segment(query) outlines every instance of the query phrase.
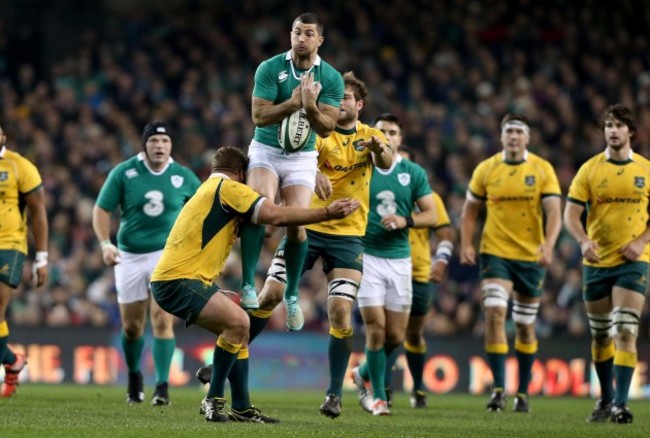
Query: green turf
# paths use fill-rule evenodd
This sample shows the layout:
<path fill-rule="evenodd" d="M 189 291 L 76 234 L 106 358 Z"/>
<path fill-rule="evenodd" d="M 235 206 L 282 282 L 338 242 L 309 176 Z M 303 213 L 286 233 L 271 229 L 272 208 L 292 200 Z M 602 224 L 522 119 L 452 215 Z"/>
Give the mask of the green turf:
<path fill-rule="evenodd" d="M 319 415 L 318 410 L 323 395 L 315 392 L 259 392 L 253 394 L 254 403 L 266 413 L 279 417 L 283 423 L 276 425 L 230 423 L 226 424 L 207 423 L 199 413 L 198 405 L 204 393 L 198 388 L 171 388 L 173 405 L 168 407 L 154 407 L 147 404 L 126 406 L 123 388 L 92 386 L 23 384 L 12 399 L 0 399 L 0 437 L 143 437 L 148 436 L 171 437 L 226 436 L 232 437 L 301 436 L 347 436 L 360 438 L 383 437 L 554 437 L 562 436 L 579 437 L 650 437 L 650 401 L 633 401 L 630 405 L 635 416 L 634 425 L 588 424 L 584 420 L 593 407 L 593 400 L 568 398 L 531 398 L 532 413 L 516 414 L 510 411 L 499 413 L 488 413 L 483 409 L 488 396 L 449 395 L 429 396 L 429 409 L 416 410 L 409 408 L 407 395 L 397 394 L 391 417 L 373 417 L 360 409 L 354 393 L 345 393 L 342 416 L 334 420 Z"/>

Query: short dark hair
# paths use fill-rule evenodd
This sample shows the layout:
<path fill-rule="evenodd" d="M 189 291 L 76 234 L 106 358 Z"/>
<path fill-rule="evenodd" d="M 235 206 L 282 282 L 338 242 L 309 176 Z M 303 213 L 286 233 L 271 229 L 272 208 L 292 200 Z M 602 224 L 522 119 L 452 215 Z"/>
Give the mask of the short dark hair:
<path fill-rule="evenodd" d="M 606 120 L 613 118 L 622 122 L 628 126 L 632 138 L 635 136 L 638 129 L 638 122 L 632 110 L 619 103 L 607 107 L 603 112 L 600 118 L 599 123 L 601 129 L 604 129 Z"/>
<path fill-rule="evenodd" d="M 383 121 L 396 124 L 400 129 L 400 132 L 404 131 L 403 130 L 403 126 L 399 118 L 399 117 L 392 113 L 383 113 L 376 117 L 373 123 L 373 126 L 377 124 L 378 122 Z"/>
<path fill-rule="evenodd" d="M 502 127 L 507 123 L 511 121 L 519 121 L 526 124 L 526 125 L 530 126 L 530 123 L 527 117 L 522 114 L 507 113 L 502 119 L 500 125 Z"/>
<path fill-rule="evenodd" d="M 222 146 L 217 149 L 213 157 L 211 169 L 212 172 L 225 171 L 236 173 L 246 169 L 248 165 L 248 159 L 241 148 L 233 146 Z"/>
<path fill-rule="evenodd" d="M 352 71 L 344 72 L 343 78 L 344 82 L 344 86 L 352 88 L 354 92 L 355 100 L 366 100 L 368 95 L 368 90 L 366 84 L 361 80 L 356 77 Z"/>
<path fill-rule="evenodd" d="M 318 31 L 321 36 L 324 32 L 324 25 L 316 13 L 311 12 L 307 12 L 302 14 L 295 18 L 292 24 L 292 28 L 299 22 L 305 24 L 315 24 Z"/>

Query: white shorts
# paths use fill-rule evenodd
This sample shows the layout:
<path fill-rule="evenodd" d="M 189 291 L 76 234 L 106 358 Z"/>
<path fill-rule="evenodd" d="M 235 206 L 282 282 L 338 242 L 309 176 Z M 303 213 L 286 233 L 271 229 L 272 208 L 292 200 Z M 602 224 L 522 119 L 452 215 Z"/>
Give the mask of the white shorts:
<path fill-rule="evenodd" d="M 257 168 L 264 168 L 274 173 L 279 179 L 281 188 L 296 185 L 303 185 L 308 187 L 313 191 L 315 187 L 315 180 L 317 171 L 318 159 L 318 151 L 284 153 L 282 149 L 269 146 L 253 140 L 249 146 L 248 153 L 249 162 L 248 169 Z"/>
<path fill-rule="evenodd" d="M 123 304 L 146 300 L 149 296 L 149 285 L 152 274 L 162 254 L 163 250 L 159 250 L 151 253 L 137 254 L 120 251 L 120 262 L 114 268 L 118 303 Z"/>
<path fill-rule="evenodd" d="M 412 263 L 411 258 L 397 259 L 387 259 L 365 254 L 363 258 L 363 274 L 357 297 L 359 307 L 383 307 L 388 310 L 399 312 L 410 312 L 412 301 Z"/>

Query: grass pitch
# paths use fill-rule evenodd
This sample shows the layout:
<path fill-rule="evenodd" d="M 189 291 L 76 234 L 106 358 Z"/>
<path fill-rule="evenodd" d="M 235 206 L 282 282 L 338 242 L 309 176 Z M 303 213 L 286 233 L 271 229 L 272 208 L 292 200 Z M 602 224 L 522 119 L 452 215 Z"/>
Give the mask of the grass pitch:
<path fill-rule="evenodd" d="M 154 407 L 148 404 L 151 396 L 151 387 L 147 393 L 147 403 L 130 407 L 125 403 L 124 388 L 96 386 L 22 384 L 13 399 L 0 399 L 0 437 L 8 437 L 176 437 L 221 436 L 244 437 L 300 437 L 304 436 L 369 438 L 376 437 L 604 437 L 650 437 L 650 401 L 633 401 L 629 404 L 635 416 L 633 425 L 589 424 L 584 421 L 593 408 L 594 400 L 570 398 L 532 398 L 530 414 L 516 414 L 512 412 L 488 413 L 484 409 L 487 396 L 451 395 L 428 395 L 428 409 L 414 410 L 409 407 L 407 394 L 397 394 L 391 417 L 373 417 L 360 409 L 354 393 L 344 393 L 342 415 L 334 421 L 317 413 L 324 394 L 316 392 L 256 392 L 252 394 L 254 403 L 266 413 L 279 418 L 283 423 L 276 425 L 229 423 L 207 423 L 199 413 L 199 403 L 205 393 L 199 388 L 171 388 L 172 406 Z M 512 396 L 507 406 L 512 409 Z"/>

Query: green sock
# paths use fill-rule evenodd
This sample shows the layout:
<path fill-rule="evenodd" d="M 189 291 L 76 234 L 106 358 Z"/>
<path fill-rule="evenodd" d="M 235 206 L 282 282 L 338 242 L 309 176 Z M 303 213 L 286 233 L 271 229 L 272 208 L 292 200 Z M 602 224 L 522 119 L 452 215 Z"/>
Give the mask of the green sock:
<path fill-rule="evenodd" d="M 383 347 L 378 350 L 369 350 L 366 346 L 366 357 L 373 391 L 375 399 L 387 400 L 384 383 L 385 379 L 386 357 Z"/>
<path fill-rule="evenodd" d="M 156 374 L 156 383 L 167 383 L 169 379 L 170 368 L 176 345 L 176 339 L 174 338 L 167 339 L 154 337 L 152 348 L 152 352 Z"/>
<path fill-rule="evenodd" d="M 144 338 L 145 337 L 141 336 L 135 339 L 128 339 L 123 331 L 121 339 L 127 367 L 129 372 L 140 372 L 140 361 L 142 354 L 144 346 Z"/>
<path fill-rule="evenodd" d="M 613 377 L 614 373 L 614 358 L 612 357 L 604 361 L 594 363 L 595 370 L 601 387 L 601 399 L 604 403 L 608 403 L 612 401 L 614 397 Z"/>
<path fill-rule="evenodd" d="M 258 262 L 263 245 L 265 232 L 265 227 L 253 224 L 247 221 L 240 223 L 241 247 L 242 269 L 242 284 L 247 284 L 255 287 L 255 276 Z"/>
<path fill-rule="evenodd" d="M 418 352 L 413 352 L 406 350 L 406 357 L 410 373 L 411 373 L 413 381 L 413 392 L 418 391 L 424 391 L 423 380 L 423 372 L 426 356 L 426 351 L 422 353 Z"/>
<path fill-rule="evenodd" d="M 250 321 L 249 336 L 249 345 L 264 329 L 268 323 L 270 317 L 272 313 L 272 311 L 253 310 L 248 312 Z M 264 313 L 264 317 L 257 316 L 258 313 Z"/>
<path fill-rule="evenodd" d="M 232 402 L 232 408 L 238 411 L 242 411 L 251 407 L 251 403 L 248 388 L 249 358 L 244 359 L 237 359 L 233 365 L 228 376 L 228 379 L 230 383 Z"/>
<path fill-rule="evenodd" d="M 393 374 L 393 368 L 396 362 L 399 355 L 400 350 L 398 349 L 398 345 L 385 345 L 386 364 L 385 373 L 385 387 L 387 388 L 391 387 L 392 380 Z"/>
<path fill-rule="evenodd" d="M 529 354 L 518 351 L 516 351 L 516 356 L 518 360 L 518 368 L 519 384 L 517 392 L 519 394 L 528 394 L 528 387 L 531 378 L 532 368 L 535 358 L 535 354 Z"/>
<path fill-rule="evenodd" d="M 366 356 L 366 361 L 362 364 L 359 367 L 359 374 L 366 382 L 370 380 L 370 375 L 368 361 Z"/>
<path fill-rule="evenodd" d="M 286 287 L 284 295 L 285 299 L 298 296 L 298 290 L 300 278 L 302 274 L 303 265 L 307 254 L 308 246 L 308 241 L 297 242 L 287 239 L 284 252 L 286 267 Z"/>
<path fill-rule="evenodd" d="M 630 386 L 634 371 L 634 367 L 625 366 L 621 365 L 614 365 L 614 374 L 616 381 L 616 388 L 614 400 L 614 405 L 619 406 L 627 403 L 629 391 Z"/>
<path fill-rule="evenodd" d="M 341 398 L 344 379 L 352 349 L 352 337 L 338 338 L 330 334 L 329 339 L 328 353 L 330 381 L 329 386 L 327 390 L 327 394 L 335 394 Z"/>
<path fill-rule="evenodd" d="M 224 398 L 225 388 L 225 382 L 233 365 L 236 361 L 238 353 L 231 353 L 217 345 L 215 348 L 213 355 L 213 365 L 211 379 L 207 394 L 207 398 L 213 398 L 215 397 Z"/>
<path fill-rule="evenodd" d="M 505 366 L 506 354 L 498 353 L 487 353 L 488 362 L 493 375 L 494 383 L 494 388 L 505 388 Z"/>

